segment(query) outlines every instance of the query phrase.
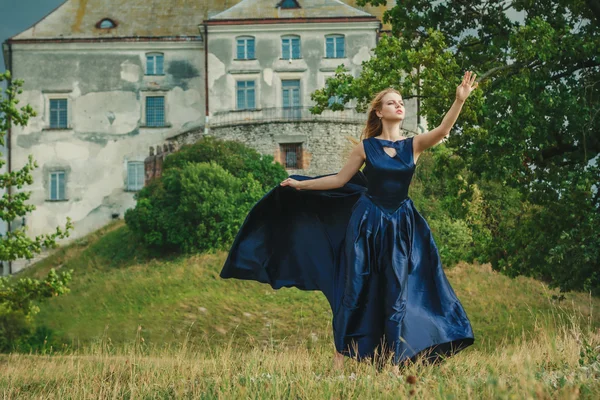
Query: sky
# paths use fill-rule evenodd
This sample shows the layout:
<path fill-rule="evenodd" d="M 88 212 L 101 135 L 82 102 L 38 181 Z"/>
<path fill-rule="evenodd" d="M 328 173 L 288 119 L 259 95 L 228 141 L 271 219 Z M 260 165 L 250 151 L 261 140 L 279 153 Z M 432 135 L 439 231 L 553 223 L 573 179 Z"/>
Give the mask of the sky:
<path fill-rule="evenodd" d="M 17 34 L 27 29 L 40 20 L 64 2 L 66 0 L 0 0 L 0 44 L 5 42 L 8 38 Z M 0 49 L 0 72 L 5 72 L 5 62 L 3 57 L 3 53 Z"/>

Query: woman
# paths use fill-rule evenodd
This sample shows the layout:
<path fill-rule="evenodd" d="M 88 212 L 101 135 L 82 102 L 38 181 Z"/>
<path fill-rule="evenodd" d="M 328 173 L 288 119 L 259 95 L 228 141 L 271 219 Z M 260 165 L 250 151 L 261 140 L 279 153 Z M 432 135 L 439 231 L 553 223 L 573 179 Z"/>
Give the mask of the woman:
<path fill-rule="evenodd" d="M 292 286 L 304 290 L 321 290 L 332 307 L 335 348 L 334 367 L 342 368 L 344 356 L 362 359 L 391 354 L 394 365 L 423 356 L 425 360 L 435 362 L 474 343 L 474 337 L 469 319 L 443 272 L 438 250 L 429 227 L 408 196 L 408 189 L 420 154 L 446 137 L 454 124 L 466 99 L 477 86 L 474 73 L 467 71 L 456 91 L 456 100 L 438 128 L 420 135 L 404 139 L 399 132 L 405 113 L 404 103 L 399 92 L 391 88 L 378 93 L 372 101 L 362 141 L 354 148 L 346 164 L 337 174 L 315 177 L 293 175 L 265 195 L 252 209 L 237 235 L 221 273 L 222 278 L 250 279 L 268 283 L 275 289 Z"/>

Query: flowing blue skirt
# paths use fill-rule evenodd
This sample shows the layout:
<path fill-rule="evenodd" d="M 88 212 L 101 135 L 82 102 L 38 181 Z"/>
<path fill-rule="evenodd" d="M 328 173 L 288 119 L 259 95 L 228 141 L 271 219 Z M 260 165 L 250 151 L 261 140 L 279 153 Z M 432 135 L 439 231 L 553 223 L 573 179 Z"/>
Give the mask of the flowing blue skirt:
<path fill-rule="evenodd" d="M 444 274 L 437 248 L 428 224 L 418 212 L 410 198 L 406 198 L 395 211 L 389 212 L 379 207 L 367 194 L 365 177 L 360 171 L 343 188 L 328 190 L 297 190 L 290 187 L 277 186 L 270 191 L 252 208 L 237 234 L 220 275 L 224 278 L 248 279 L 270 284 L 272 288 L 293 287 L 303 290 L 319 290 L 325 295 L 332 309 L 335 347 L 342 354 L 359 359 L 372 358 L 378 354 L 392 354 L 394 364 L 423 355 L 427 361 L 437 361 L 460 351 L 475 342 L 469 318 Z M 320 178 L 292 175 L 297 180 Z"/>

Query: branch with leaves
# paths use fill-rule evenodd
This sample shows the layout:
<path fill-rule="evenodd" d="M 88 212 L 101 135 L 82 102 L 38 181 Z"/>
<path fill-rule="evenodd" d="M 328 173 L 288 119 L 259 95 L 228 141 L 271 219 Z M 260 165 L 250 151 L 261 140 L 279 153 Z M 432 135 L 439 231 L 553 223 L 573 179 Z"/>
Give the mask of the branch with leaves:
<path fill-rule="evenodd" d="M 0 174 L 0 189 L 6 189 L 0 200 L 0 219 L 9 223 L 16 219 L 24 217 L 29 213 L 35 210 L 35 205 L 25 203 L 31 197 L 31 192 L 23 191 L 12 193 L 13 188 L 20 189 L 33 183 L 32 171 L 39 166 L 29 154 L 27 163 L 20 169 Z M 14 230 L 10 230 L 0 238 L 0 261 L 12 261 L 22 258 L 31 259 L 45 248 L 52 248 L 57 246 L 56 241 L 68 237 L 69 231 L 74 227 L 70 218 L 68 217 L 64 228 L 57 227 L 55 232 L 39 235 L 33 238 L 28 237 L 26 233 L 26 227 Z M 0 144 L 5 145 L 5 137 L 11 126 L 26 126 L 30 118 L 36 116 L 36 113 L 30 105 L 18 107 L 19 102 L 18 95 L 22 93 L 23 80 L 11 80 L 10 70 L 0 75 L 0 82 L 7 81 L 8 86 L 0 98 Z M 0 156 L 0 167 L 6 164 L 5 160 Z"/>

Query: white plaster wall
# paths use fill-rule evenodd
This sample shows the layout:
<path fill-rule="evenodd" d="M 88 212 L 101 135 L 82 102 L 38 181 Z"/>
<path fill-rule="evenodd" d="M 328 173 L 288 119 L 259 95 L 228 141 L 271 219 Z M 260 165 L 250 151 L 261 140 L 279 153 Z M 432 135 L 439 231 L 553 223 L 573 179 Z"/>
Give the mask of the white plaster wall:
<path fill-rule="evenodd" d="M 301 100 L 303 107 L 315 104 L 309 97 L 312 92 L 322 87 L 319 83 L 323 75 L 330 74 L 338 65 L 343 64 L 354 76 L 358 75 L 362 62 L 370 57 L 376 45 L 376 36 L 379 23 L 368 22 L 328 23 L 271 24 L 228 26 L 208 26 L 208 65 L 209 111 L 211 115 L 219 111 L 235 109 L 235 81 L 242 79 L 257 79 L 257 107 L 281 107 L 281 79 L 301 79 Z M 236 50 L 236 36 L 250 35 L 255 37 L 257 57 L 268 51 L 271 55 L 269 60 L 260 59 L 254 60 L 235 60 Z M 343 34 L 346 38 L 346 57 L 337 59 L 325 59 L 325 36 L 330 34 Z M 290 61 L 281 59 L 281 35 L 299 35 L 301 39 L 301 58 Z M 224 78 L 227 85 L 219 84 Z"/>
<path fill-rule="evenodd" d="M 143 161 L 148 154 L 148 147 L 164 143 L 167 138 L 178 135 L 184 126 L 204 121 L 204 51 L 201 43 L 173 43 L 152 42 L 138 43 L 28 44 L 14 45 L 13 71 L 16 78 L 25 80 L 24 92 L 19 96 L 20 105 L 30 104 L 39 115 L 30 119 L 27 127 L 13 127 L 11 146 L 13 171 L 23 167 L 31 154 L 40 167 L 33 171 L 33 184 L 19 190 L 32 191 L 29 203 L 37 207 L 26 219 L 28 234 L 32 236 L 53 232 L 57 226 L 63 227 L 68 216 L 74 221 L 75 228 L 67 242 L 84 235 L 104 225 L 112 219 L 112 214 L 117 212 L 122 219 L 126 210 L 134 206 L 133 192 L 126 191 L 127 161 Z M 162 128 L 147 128 L 143 126 L 143 110 L 144 94 L 164 93 L 166 105 L 166 121 L 169 126 Z M 69 100 L 69 129 L 49 131 L 48 97 L 66 95 Z M 67 202 L 48 202 L 48 168 L 64 167 L 67 171 Z M 145 52 L 163 52 L 165 56 L 165 76 L 144 76 Z M 170 62 L 176 62 L 185 66 L 169 74 Z M 23 268 L 28 262 L 15 262 L 13 272 Z M 86 73 L 86 69 L 96 64 L 104 66 Z M 107 58 L 119 61 L 106 63 Z M 21 226 L 18 220 L 14 228 Z"/>

